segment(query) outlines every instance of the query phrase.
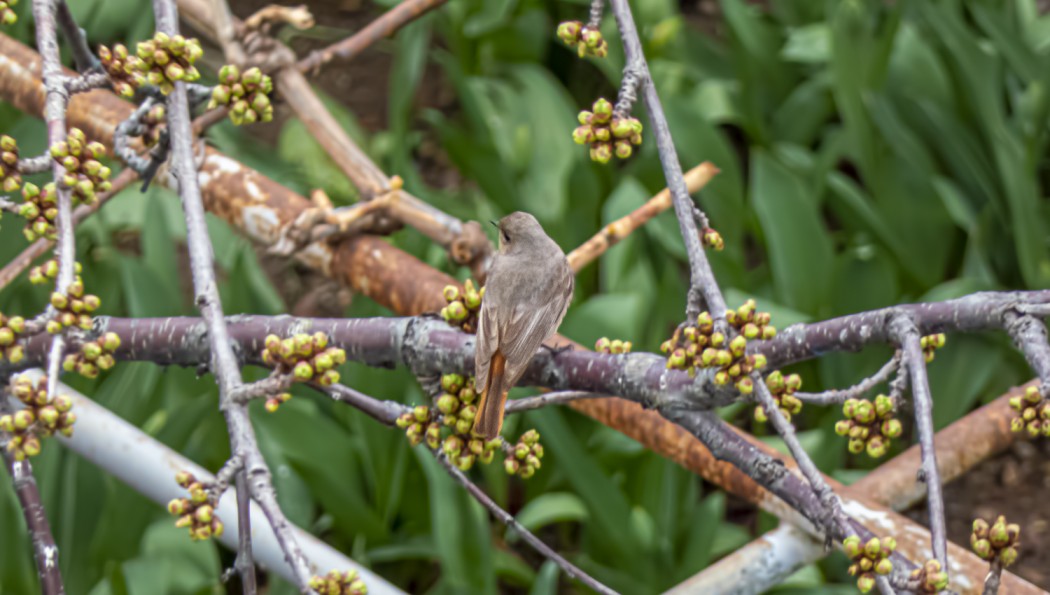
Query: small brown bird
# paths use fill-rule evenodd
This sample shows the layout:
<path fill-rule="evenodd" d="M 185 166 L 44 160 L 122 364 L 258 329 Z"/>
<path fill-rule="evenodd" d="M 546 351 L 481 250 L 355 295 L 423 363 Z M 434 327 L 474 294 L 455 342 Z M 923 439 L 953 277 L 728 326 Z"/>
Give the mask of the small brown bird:
<path fill-rule="evenodd" d="M 562 250 L 544 231 L 536 219 L 528 213 L 515 212 L 492 224 L 499 229 L 499 249 L 489 269 L 479 319 L 475 358 L 476 386 L 481 395 L 473 431 L 488 440 L 496 438 L 501 430 L 508 391 L 518 382 L 542 342 L 555 333 L 565 315 L 574 291 L 574 274 Z"/>

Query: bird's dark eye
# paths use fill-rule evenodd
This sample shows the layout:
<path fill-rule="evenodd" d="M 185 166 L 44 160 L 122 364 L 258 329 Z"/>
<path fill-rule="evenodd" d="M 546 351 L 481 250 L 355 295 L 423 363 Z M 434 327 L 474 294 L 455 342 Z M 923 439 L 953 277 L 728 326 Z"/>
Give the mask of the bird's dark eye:
<path fill-rule="evenodd" d="M 510 243 L 511 240 L 510 237 L 505 231 L 501 230 L 501 232 L 502 238 L 505 243 Z"/>

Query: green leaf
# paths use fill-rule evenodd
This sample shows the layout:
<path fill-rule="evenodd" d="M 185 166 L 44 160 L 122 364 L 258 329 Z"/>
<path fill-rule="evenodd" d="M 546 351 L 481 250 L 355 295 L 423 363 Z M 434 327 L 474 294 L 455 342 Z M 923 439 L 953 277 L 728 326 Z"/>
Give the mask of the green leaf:
<path fill-rule="evenodd" d="M 540 410 L 529 415 L 528 419 L 535 421 L 541 432 L 542 440 L 546 446 L 547 459 L 553 459 L 559 470 L 571 464 L 571 469 L 566 478 L 575 491 L 586 504 L 590 521 L 586 527 L 594 530 L 595 550 L 612 556 L 623 569 L 636 565 L 639 561 L 627 543 L 617 537 L 622 535 L 623 526 L 630 514 L 630 507 L 622 492 L 598 467 L 577 439 L 558 411 Z"/>
<path fill-rule="evenodd" d="M 831 49 L 831 33 L 826 23 L 820 22 L 790 30 L 787 40 L 781 52 L 781 57 L 789 61 L 813 64 L 820 64 L 825 63 L 829 60 Z"/>
<path fill-rule="evenodd" d="M 495 576 L 489 541 L 487 515 L 447 473 L 425 448 L 417 446 L 414 450 L 425 472 L 430 493 L 432 515 L 432 532 L 435 537 L 442 567 L 441 581 L 452 593 L 496 593 Z"/>
<path fill-rule="evenodd" d="M 813 314 L 819 313 L 828 287 L 828 276 L 826 272 L 832 265 L 833 250 L 813 201 L 806 196 L 804 187 L 798 177 L 761 151 L 754 151 L 750 199 L 762 226 L 778 300 L 791 307 Z"/>
<path fill-rule="evenodd" d="M 564 522 L 585 522 L 588 517 L 587 510 L 582 500 L 574 494 L 563 492 L 551 492 L 540 495 L 528 502 L 516 516 L 517 521 L 530 531 L 535 533 L 540 529 L 550 524 Z"/>

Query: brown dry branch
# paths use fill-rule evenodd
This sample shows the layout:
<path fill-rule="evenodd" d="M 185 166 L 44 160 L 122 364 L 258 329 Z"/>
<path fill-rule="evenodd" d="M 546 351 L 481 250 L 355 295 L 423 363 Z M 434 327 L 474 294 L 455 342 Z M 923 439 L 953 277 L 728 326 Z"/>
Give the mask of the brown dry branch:
<path fill-rule="evenodd" d="M 402 189 L 398 177 L 388 177 L 346 133 L 317 96 L 303 74 L 307 68 L 292 64 L 290 49 L 283 46 L 273 46 L 279 48 L 280 57 L 267 60 L 281 65 L 275 75 L 276 90 L 360 193 L 364 201 L 396 194 L 385 214 L 412 227 L 447 250 L 455 263 L 470 267 L 475 278 L 482 281 L 493 249 L 491 243 L 476 222 L 463 222 L 442 212 Z M 201 0 L 179 0 L 180 6 L 205 34 L 215 35 L 211 25 L 211 6 Z M 376 26 L 391 33 L 411 20 L 414 10 L 401 9 L 407 2 L 387 13 L 398 23 L 392 30 L 389 25 Z M 310 229 L 302 230 L 297 227 L 289 229 L 285 238 L 316 238 Z M 275 244 L 285 255 L 302 246 L 292 240 Z M 390 224 L 377 217 L 371 229 L 389 228 Z M 363 44 L 366 37 L 355 37 L 357 45 Z M 386 15 L 375 22 L 383 21 Z"/>
<path fill-rule="evenodd" d="M 671 192 L 665 188 L 636 210 L 606 225 L 596 234 L 567 255 L 571 267 L 578 272 L 603 254 L 608 249 L 622 240 L 657 215 L 672 207 Z M 719 171 L 715 165 L 709 162 L 704 162 L 685 173 L 684 177 L 688 191 L 691 195 L 704 188 Z"/>
<path fill-rule="evenodd" d="M 296 66 L 302 72 L 316 73 L 322 66 L 335 59 L 350 60 L 382 39 L 391 36 L 404 26 L 422 16 L 427 12 L 445 4 L 448 0 L 405 0 L 350 37 L 325 48 L 314 52 L 299 61 Z"/>

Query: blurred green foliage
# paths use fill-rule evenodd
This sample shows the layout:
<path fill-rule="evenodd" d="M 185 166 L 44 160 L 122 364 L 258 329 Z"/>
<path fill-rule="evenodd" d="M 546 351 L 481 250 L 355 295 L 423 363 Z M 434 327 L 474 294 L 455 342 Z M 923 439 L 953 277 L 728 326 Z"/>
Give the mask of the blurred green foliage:
<path fill-rule="evenodd" d="M 1045 201 L 1050 19 L 1037 13 L 1035 0 L 907 0 L 898 2 L 779 0 L 764 10 L 740 0 L 722 0 L 718 35 L 699 32 L 697 14 L 683 14 L 677 1 L 636 2 L 636 18 L 685 168 L 710 159 L 723 171 L 697 198 L 725 239 L 727 249 L 710 257 L 731 305 L 753 296 L 779 327 L 909 301 L 944 299 L 986 289 L 1046 288 L 1050 283 Z M 579 61 L 553 34 L 559 20 L 586 18 L 582 0 L 453 0 L 382 46 L 394 56 L 389 82 L 386 130 L 368 135 L 338 101 L 327 100 L 338 119 L 387 171 L 401 175 L 411 191 L 461 219 L 485 220 L 518 209 L 532 211 L 567 251 L 665 186 L 652 141 L 622 167 L 597 167 L 570 139 L 576 113 L 600 96 L 613 99 L 623 61 L 611 15 L 601 25 L 611 54 L 603 61 Z M 252 414 L 287 516 L 412 593 L 565 593 L 569 582 L 486 514 L 419 449 L 364 416 L 302 391 L 276 415 Z M 726 520 L 726 498 L 691 474 L 619 434 L 568 411 L 551 410 L 508 420 L 507 435 L 538 427 L 549 452 L 542 470 L 527 483 L 507 478 L 497 466 L 473 472 L 476 480 L 529 527 L 602 581 L 627 594 L 660 593 L 774 524 L 764 514 L 749 528 Z M 233 558 L 212 544 L 185 540 L 162 509 L 72 454 L 49 443 L 34 464 L 70 594 L 222 593 L 217 575 Z M 172 193 L 154 188 L 144 195 L 128 190 L 79 228 L 78 251 L 89 290 L 103 298 L 103 314 L 126 316 L 193 314 L 179 258 L 170 246 L 185 234 Z M 583 271 L 563 333 L 585 344 L 605 335 L 633 340 L 636 350 L 655 350 L 682 316 L 686 258 L 673 214 L 666 212 Z M 214 471 L 229 453 L 213 380 L 190 371 L 130 363 L 94 381 L 69 378 L 70 383 L 164 442 Z M 952 336 L 930 369 L 938 428 L 1030 374 L 1003 336 Z M 214 145 L 300 192 L 322 186 L 339 202 L 352 201 L 355 191 L 298 122 L 288 121 L 271 152 L 248 133 L 223 123 L 209 134 Z M 226 311 L 275 314 L 288 310 L 245 241 L 218 220 L 210 222 Z M 77 0 L 70 4 L 95 43 L 142 40 L 153 28 L 147 0 Z M 33 592 L 36 578 L 21 517 L 5 474 L 0 477 L 0 594 Z M 875 463 L 850 456 L 832 430 L 838 410 L 806 410 L 798 421 L 802 439 L 823 470 L 847 482 Z M 833 355 L 797 367 L 809 389 L 846 386 L 878 368 L 889 350 L 873 349 L 859 355 Z M 347 365 L 346 382 L 377 397 L 419 402 L 423 396 L 409 374 Z M 429 188 L 413 154 L 427 138 L 436 140 L 465 180 L 458 188 Z M 795 575 L 779 592 L 844 592 L 844 559 L 836 555 Z M 42 124 L 0 104 L 0 130 L 17 138 L 27 156 L 44 150 Z M 46 303 L 46 291 L 22 280 L 0 293 L 4 313 L 33 314 Z M 456 97 L 451 111 L 420 110 L 416 98 L 429 68 Z M 436 266 L 448 268 L 444 253 L 410 230 L 392 241 Z M 11 216 L 0 229 L 0 261 L 5 262 L 25 246 Z M 361 298 L 346 313 L 352 317 L 390 314 Z M 11 35 L 30 40 L 29 1 Z M 751 429 L 750 411 L 736 405 L 723 416 Z M 294 592 L 276 579 L 271 594 Z"/>

